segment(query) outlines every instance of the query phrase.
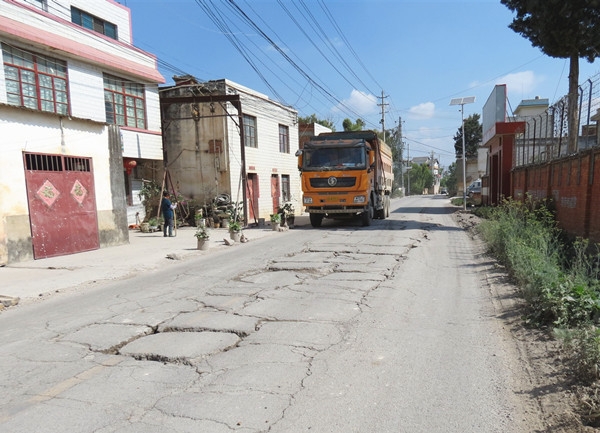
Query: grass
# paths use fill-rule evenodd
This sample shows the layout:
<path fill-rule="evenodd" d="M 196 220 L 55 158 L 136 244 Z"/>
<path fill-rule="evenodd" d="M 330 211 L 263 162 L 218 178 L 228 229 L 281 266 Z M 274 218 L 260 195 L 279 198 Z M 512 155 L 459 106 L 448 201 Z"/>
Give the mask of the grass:
<path fill-rule="evenodd" d="M 598 245 L 591 246 L 588 241 L 579 239 L 574 242 L 567 242 L 564 235 L 557 227 L 551 207 L 547 203 L 530 200 L 519 202 L 510 200 L 495 208 L 479 209 L 476 213 L 485 218 L 478 228 L 490 250 L 507 268 L 517 282 L 530 309 L 529 321 L 540 326 L 553 327 L 555 336 L 562 342 L 563 347 L 580 379 L 590 383 L 600 378 L 600 286 L 598 279 L 600 272 L 600 249 Z"/>

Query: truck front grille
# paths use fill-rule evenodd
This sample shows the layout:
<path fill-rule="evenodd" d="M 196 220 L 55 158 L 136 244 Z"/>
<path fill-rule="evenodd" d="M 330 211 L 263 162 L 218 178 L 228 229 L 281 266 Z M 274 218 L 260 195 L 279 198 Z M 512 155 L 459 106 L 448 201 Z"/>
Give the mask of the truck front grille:
<path fill-rule="evenodd" d="M 344 188 L 351 187 L 355 186 L 356 182 L 356 177 L 334 177 L 336 181 L 334 185 L 330 185 L 329 178 L 311 178 L 310 183 L 311 187 L 316 188 Z"/>

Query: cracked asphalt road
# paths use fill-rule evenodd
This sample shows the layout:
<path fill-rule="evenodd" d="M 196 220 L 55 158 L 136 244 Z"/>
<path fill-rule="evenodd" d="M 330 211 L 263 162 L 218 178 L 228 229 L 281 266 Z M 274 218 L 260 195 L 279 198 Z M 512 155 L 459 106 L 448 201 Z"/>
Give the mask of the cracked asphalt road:
<path fill-rule="evenodd" d="M 467 234 L 455 225 L 447 198 L 428 196 L 395 200 L 390 218 L 364 228 L 356 224 L 325 222 L 322 229 L 303 227 L 211 255 L 199 257 L 168 269 L 31 305 L 0 315 L 0 431 L 45 433 L 262 432 L 529 432 L 522 396 L 513 391 L 518 367 L 479 274 L 483 268 Z"/>

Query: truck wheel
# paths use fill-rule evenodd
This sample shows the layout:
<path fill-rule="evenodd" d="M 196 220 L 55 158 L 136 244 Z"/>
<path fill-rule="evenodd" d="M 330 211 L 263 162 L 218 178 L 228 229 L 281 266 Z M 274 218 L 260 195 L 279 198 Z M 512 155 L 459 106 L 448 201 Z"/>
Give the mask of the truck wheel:
<path fill-rule="evenodd" d="M 372 222 L 374 214 L 373 204 L 372 199 L 367 210 L 361 214 L 362 224 L 364 226 L 370 226 Z"/>
<path fill-rule="evenodd" d="M 323 218 L 323 214 L 310 213 L 309 215 L 310 219 L 311 226 L 315 228 L 317 228 L 321 226 Z"/>

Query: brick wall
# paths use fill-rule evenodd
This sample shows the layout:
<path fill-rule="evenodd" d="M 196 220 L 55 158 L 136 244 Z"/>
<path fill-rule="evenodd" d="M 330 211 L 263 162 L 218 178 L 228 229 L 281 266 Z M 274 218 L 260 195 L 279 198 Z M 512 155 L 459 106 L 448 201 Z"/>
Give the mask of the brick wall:
<path fill-rule="evenodd" d="M 512 196 L 520 200 L 527 194 L 536 199 L 552 198 L 556 208 L 559 226 L 572 236 L 588 238 L 594 242 L 600 242 L 600 152 L 597 148 L 582 151 L 575 155 L 559 159 L 546 163 L 515 168 L 512 172 Z"/>

